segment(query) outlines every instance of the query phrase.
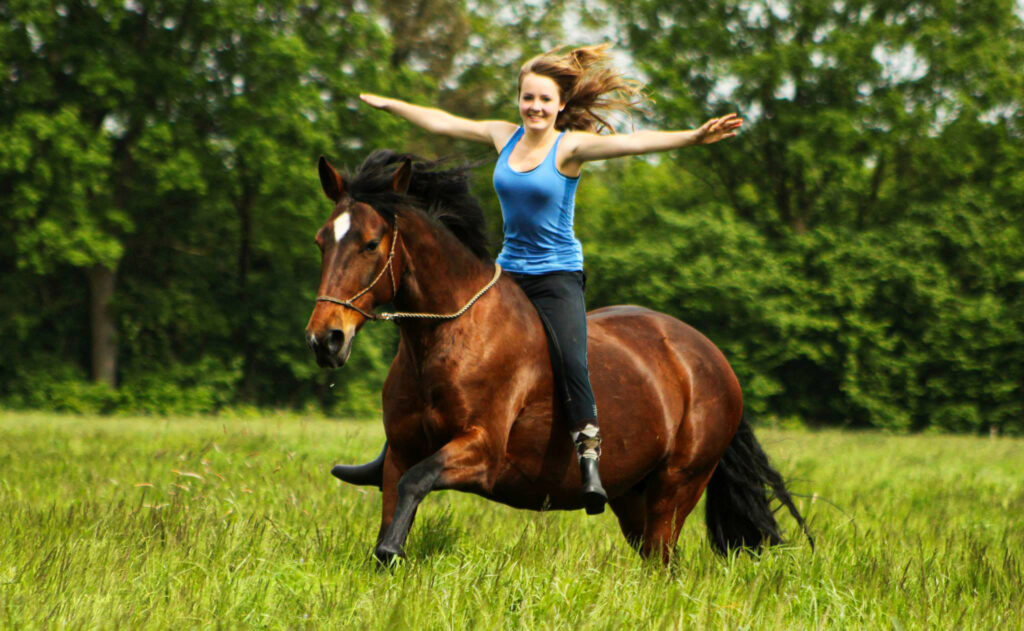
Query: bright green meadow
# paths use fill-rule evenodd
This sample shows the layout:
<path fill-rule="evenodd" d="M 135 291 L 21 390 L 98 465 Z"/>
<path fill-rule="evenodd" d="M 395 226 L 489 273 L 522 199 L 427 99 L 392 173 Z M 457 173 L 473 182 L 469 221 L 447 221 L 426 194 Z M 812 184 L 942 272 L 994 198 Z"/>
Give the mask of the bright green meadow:
<path fill-rule="evenodd" d="M 103 418 L 4 413 L 0 419 L 0 628 L 111 628 L 554 629 L 1024 629 L 1024 440 L 1004 438 L 756 429 L 763 446 L 788 481 L 818 540 L 813 553 L 789 517 L 778 514 L 791 543 L 753 556 L 717 557 L 706 542 L 702 505 L 687 521 L 671 568 L 643 562 L 624 541 L 611 512 L 590 519 L 581 512 L 520 512 L 473 496 L 448 492 L 433 494 L 421 506 L 407 546 L 408 560 L 391 570 L 378 570 L 370 557 L 380 517 L 380 492 L 343 485 L 327 473 L 332 462 L 358 462 L 376 455 L 384 436 L 379 422 L 332 421 L 286 416 L 263 418 Z"/>

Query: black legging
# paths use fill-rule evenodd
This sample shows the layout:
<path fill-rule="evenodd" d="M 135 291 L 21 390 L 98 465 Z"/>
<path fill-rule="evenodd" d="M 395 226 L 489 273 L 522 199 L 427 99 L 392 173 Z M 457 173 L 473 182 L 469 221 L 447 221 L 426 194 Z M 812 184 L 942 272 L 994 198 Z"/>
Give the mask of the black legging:
<path fill-rule="evenodd" d="M 597 424 L 597 408 L 590 381 L 587 360 L 587 331 L 584 293 L 586 278 L 582 271 L 561 271 L 538 275 L 509 274 L 524 291 L 536 308 L 546 331 L 557 391 L 563 400 L 571 431 L 578 431 L 588 424 Z"/>

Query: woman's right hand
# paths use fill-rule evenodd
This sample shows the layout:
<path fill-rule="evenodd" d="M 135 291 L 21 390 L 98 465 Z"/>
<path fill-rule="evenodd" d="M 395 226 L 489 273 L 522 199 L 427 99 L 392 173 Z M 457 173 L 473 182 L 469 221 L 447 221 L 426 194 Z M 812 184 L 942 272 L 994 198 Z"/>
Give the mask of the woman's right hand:
<path fill-rule="evenodd" d="M 368 93 L 362 93 L 358 96 L 362 101 L 374 108 L 385 110 L 391 101 L 391 99 Z"/>

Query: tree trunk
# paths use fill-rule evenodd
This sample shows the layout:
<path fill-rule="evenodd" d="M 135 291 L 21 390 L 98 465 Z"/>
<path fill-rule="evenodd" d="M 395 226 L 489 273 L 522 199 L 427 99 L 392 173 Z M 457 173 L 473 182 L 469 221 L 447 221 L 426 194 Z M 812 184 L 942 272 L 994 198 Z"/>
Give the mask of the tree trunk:
<path fill-rule="evenodd" d="M 116 272 L 102 265 L 94 265 L 87 270 L 90 294 L 92 378 L 94 382 L 106 384 L 116 388 L 117 352 L 116 328 L 110 307 L 114 296 Z"/>
<path fill-rule="evenodd" d="M 253 215 L 254 203 L 259 192 L 260 180 L 258 175 L 248 177 L 244 175 L 246 165 L 244 160 L 239 160 L 239 170 L 243 172 L 242 197 L 235 203 L 239 221 L 239 239 L 237 269 L 238 291 L 238 309 L 242 316 L 235 336 L 236 342 L 243 352 L 243 372 L 240 387 L 239 398 L 243 401 L 253 401 L 255 391 L 254 374 L 255 352 L 251 340 L 253 321 L 248 276 L 252 262 Z"/>

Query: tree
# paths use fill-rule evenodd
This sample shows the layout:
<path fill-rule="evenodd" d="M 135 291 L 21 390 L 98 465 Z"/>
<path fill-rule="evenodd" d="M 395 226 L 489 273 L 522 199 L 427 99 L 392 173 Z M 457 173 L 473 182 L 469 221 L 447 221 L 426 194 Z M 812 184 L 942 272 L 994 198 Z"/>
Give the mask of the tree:
<path fill-rule="evenodd" d="M 356 94 L 372 90 L 431 104 L 465 74 L 486 95 L 499 93 L 463 54 L 502 39 L 478 7 L 460 0 L 416 2 L 413 13 L 387 3 L 283 1 L 206 4 L 183 0 L 143 0 L 129 3 L 69 1 L 55 5 L 26 0 L 0 7 L 4 21 L 0 48 L 2 111 L 0 171 L 3 276 L 0 341 L 20 350 L 1 368 L 3 393 L 9 400 L 34 405 L 80 390 L 87 393 L 66 404 L 72 409 L 206 410 L 238 402 L 302 407 L 314 396 L 328 408 L 364 413 L 373 409 L 395 336 L 389 327 L 369 327 L 349 369 L 333 390 L 311 361 L 299 334 L 310 309 L 317 262 L 311 237 L 329 210 L 319 192 L 314 166 L 320 153 L 353 168 L 373 147 L 390 146 L 444 154 L 404 123 L 360 107 Z M 93 377 L 120 390 L 74 388 L 91 353 L 97 357 Z M 459 38 L 431 26 L 432 15 L 470 35 Z M 536 17 L 540 10 L 518 1 L 523 15 Z M 496 99 L 470 99 L 475 106 L 492 107 Z M 494 53 L 507 65 L 518 58 Z M 92 335 L 85 324 L 94 313 Z"/>
<path fill-rule="evenodd" d="M 791 278 L 789 290 L 765 279 L 747 299 L 764 305 L 790 294 L 777 313 L 764 312 L 762 323 L 785 338 L 739 336 L 745 357 L 761 356 L 750 375 L 780 384 L 766 406 L 777 413 L 898 428 L 920 428 L 931 424 L 985 432 L 989 425 L 1020 430 L 1024 397 L 1019 377 L 1005 371 L 1024 351 L 1019 321 L 1012 314 L 1020 299 L 1019 256 L 1002 241 L 1021 244 L 1019 184 L 1007 172 L 1020 170 L 1022 76 L 1012 71 L 1024 61 L 1022 27 L 1011 1 L 959 4 L 868 2 L 756 2 L 732 0 L 699 4 L 646 1 L 612 4 L 626 31 L 625 41 L 650 82 L 661 124 L 676 126 L 737 109 L 749 120 L 737 142 L 678 154 L 677 165 L 696 176 L 702 200 L 689 207 L 676 203 L 677 212 L 708 213 L 716 201 L 765 238 L 761 246 Z M 982 224 L 986 227 L 965 242 L 963 230 Z"/>

